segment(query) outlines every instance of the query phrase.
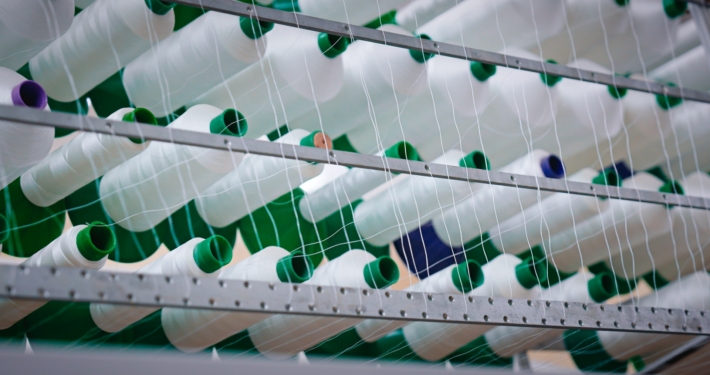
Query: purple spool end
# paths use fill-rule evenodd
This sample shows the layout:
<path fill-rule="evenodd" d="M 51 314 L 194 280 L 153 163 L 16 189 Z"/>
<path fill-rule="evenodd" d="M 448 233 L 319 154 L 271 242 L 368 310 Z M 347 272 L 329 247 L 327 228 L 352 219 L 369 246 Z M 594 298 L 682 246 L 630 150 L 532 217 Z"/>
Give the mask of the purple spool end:
<path fill-rule="evenodd" d="M 546 178 L 553 178 L 557 179 L 561 178 L 565 176 L 565 170 L 564 165 L 561 159 L 555 155 L 550 154 L 550 155 L 542 159 L 540 163 L 542 170 Z"/>
<path fill-rule="evenodd" d="M 47 105 L 48 99 L 45 91 L 42 86 L 35 82 L 30 80 L 26 80 L 16 86 L 12 90 L 11 95 L 12 101 L 15 106 L 24 106 L 39 109 L 44 109 Z"/>

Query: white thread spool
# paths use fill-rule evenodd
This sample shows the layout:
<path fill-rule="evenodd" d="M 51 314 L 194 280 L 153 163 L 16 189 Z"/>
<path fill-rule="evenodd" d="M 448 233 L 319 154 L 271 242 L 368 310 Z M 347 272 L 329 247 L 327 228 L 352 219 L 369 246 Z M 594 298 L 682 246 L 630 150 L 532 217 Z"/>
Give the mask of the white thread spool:
<path fill-rule="evenodd" d="M 102 268 L 108 256 L 104 256 L 96 260 L 90 260 L 83 254 L 91 254 L 92 258 L 95 254 L 107 253 L 113 250 L 114 242 L 113 235 L 107 227 L 79 225 L 73 227 L 42 249 L 25 260 L 22 264 L 31 267 L 70 267 L 75 268 L 98 269 Z M 47 303 L 47 301 L 35 300 L 18 300 L 6 298 L 0 298 L 0 329 L 7 329 L 23 318 Z M 95 247 L 94 251 L 80 248 L 79 237 L 89 236 L 88 247 Z M 86 233 L 79 235 L 86 230 L 92 233 Z"/>
<path fill-rule="evenodd" d="M 255 26 L 250 19 L 217 12 L 208 12 L 164 40 L 153 49 L 147 51 L 126 66 L 122 78 L 126 92 L 133 103 L 151 110 L 159 117 L 166 116 L 259 60 L 266 53 L 267 37 L 261 35 L 261 27 L 267 32 L 273 24 L 265 23 L 261 26 Z"/>
<path fill-rule="evenodd" d="M 705 168 L 710 162 L 710 149 L 703 146 L 710 142 L 710 130 L 704 125 L 710 113 L 710 104 L 687 101 L 680 106 L 672 110 L 674 135 L 669 135 L 665 143 L 667 151 L 672 160 L 668 163 L 660 163 L 666 174 L 670 176 L 683 176 Z"/>
<path fill-rule="evenodd" d="M 565 25 L 564 0 L 528 1 L 520 1 L 510 0 L 491 2 L 472 0 L 467 0 L 462 2 L 420 27 L 417 32 L 421 34 L 427 34 L 434 40 L 448 43 L 461 44 L 469 47 L 492 51 L 497 51 L 507 47 L 523 47 L 534 44 L 540 40 L 564 30 Z"/>
<path fill-rule="evenodd" d="M 54 127 L 35 126 L 4 121 L 0 121 L 0 189 L 4 188 L 32 166 L 40 162 L 50 151 L 54 138 Z M 19 74 L 6 68 L 0 67 L 0 105 L 26 106 L 49 111 L 46 94 L 40 85 L 32 81 L 27 80 Z"/>
<path fill-rule="evenodd" d="M 408 2 L 408 0 L 309 0 L 294 0 L 298 5 L 302 13 L 312 16 L 341 22 L 345 22 L 356 25 L 362 25 L 393 9 L 395 9 Z"/>
<path fill-rule="evenodd" d="M 79 8 L 80 9 L 84 9 L 93 3 L 96 0 L 75 0 L 75 7 Z"/>
<path fill-rule="evenodd" d="M 410 3 L 398 10 L 395 16 L 396 23 L 403 28 L 413 32 L 419 27 L 425 24 L 444 12 L 457 5 L 460 1 L 458 0 L 413 0 Z"/>
<path fill-rule="evenodd" d="M 341 89 L 343 80 L 343 61 L 340 55 L 346 48 L 348 41 L 344 38 L 322 36 L 324 40 L 319 42 L 320 34 L 307 30 L 278 25 L 269 34 L 269 43 L 266 57 L 195 99 L 188 106 L 199 103 L 210 104 L 220 108 L 240 108 L 250 125 L 250 136 L 255 138 L 268 133 L 286 123 L 291 127 L 308 129 L 290 121 L 320 104 L 332 99 Z M 334 57 L 327 57 L 323 51 L 329 54 Z"/>
<path fill-rule="evenodd" d="M 77 99 L 118 71 L 141 54 L 172 33 L 174 25 L 174 14 L 171 9 L 163 15 L 158 15 L 149 9 L 145 0 L 98 0 L 78 14 L 72 26 L 66 34 L 56 40 L 31 60 L 29 66 L 32 77 L 44 87 L 50 97 L 60 102 L 70 102 Z M 158 0 L 152 0 L 155 6 L 167 7 Z"/>
<path fill-rule="evenodd" d="M 517 214 L 534 203 L 550 195 L 550 193 L 501 186 L 483 185 L 482 189 L 470 197 L 447 209 L 433 220 L 433 227 L 439 239 L 453 247 L 459 247 L 470 241 L 488 229 L 505 220 Z M 520 174 L 538 177 L 551 177 L 560 178 L 564 176 L 564 167 L 561 161 L 556 156 L 541 150 L 534 150 L 528 154 L 518 159 L 500 170 L 502 172 Z"/>
<path fill-rule="evenodd" d="M 0 3 L 0 59 L 0 66 L 16 71 L 54 40 L 66 32 L 70 27 L 74 18 L 74 0 L 5 0 Z"/>
<path fill-rule="evenodd" d="M 654 80 L 662 82 L 672 82 L 683 88 L 694 89 L 704 91 L 710 90 L 710 62 L 703 46 L 698 46 L 682 55 L 681 55 L 650 72 L 649 75 Z"/>
<path fill-rule="evenodd" d="M 427 81 L 426 64 L 415 60 L 413 54 L 419 56 L 416 52 L 368 42 L 355 42 L 343 56 L 344 70 L 343 86 L 336 96 L 299 117 L 290 122 L 290 126 L 312 130 L 324 130 L 334 138 L 358 127 L 367 127 L 371 129 L 389 126 L 397 123 L 397 110 L 401 108 L 407 100 L 423 93 L 426 88 Z M 370 132 L 363 135 L 368 144 L 358 149 L 360 153 L 374 153 L 385 147 L 371 147 Z M 409 36 L 413 35 L 398 26 L 388 24 L 377 29 Z M 387 140 L 386 146 L 403 139 Z"/>
<path fill-rule="evenodd" d="M 127 138 L 91 132 L 87 132 L 79 135 L 58 149 L 22 175 L 20 181 L 23 192 L 29 201 L 40 207 L 47 207 L 66 197 L 83 186 L 100 177 L 123 162 L 135 156 L 146 148 L 150 142 L 136 143 Z M 108 119 L 120 121 L 129 113 L 136 113 L 136 117 L 142 116 L 143 121 L 155 122 L 155 118 L 147 110 L 135 110 L 131 108 L 123 108 L 113 113 Z"/>
<path fill-rule="evenodd" d="M 543 243 L 552 236 L 561 232 L 572 226 L 576 223 L 580 223 L 604 211 L 609 205 L 609 200 L 563 193 L 555 193 L 536 204 L 531 205 L 522 212 L 515 215 L 497 225 L 490 228 L 489 234 L 492 244 L 501 251 L 512 254 L 519 254 L 533 246 Z M 584 169 L 569 177 L 570 181 L 589 183 L 599 175 L 597 171 L 590 169 Z"/>
<path fill-rule="evenodd" d="M 130 231 L 139 232 L 151 229 L 238 166 L 244 155 L 240 153 L 160 142 L 153 142 L 144 152 L 113 169 L 103 177 L 100 187 L 100 193 L 103 206 L 113 221 Z M 206 133 L 211 133 L 211 121 L 218 119 L 219 125 L 215 127 L 215 131 L 240 136 L 246 131 L 245 123 L 239 113 L 233 110 L 222 111 L 209 105 L 199 105 L 191 108 L 167 127 L 171 128 Z"/>
<path fill-rule="evenodd" d="M 214 227 L 224 227 L 234 222 L 292 190 L 296 188 L 301 184 L 320 174 L 323 169 L 323 164 L 313 164 L 305 161 L 256 155 L 248 155 L 236 170 L 228 174 L 204 191 L 195 201 L 196 207 L 199 214 L 205 222 Z M 309 132 L 301 129 L 294 129 L 274 142 L 286 145 L 299 145 L 301 140 L 309 136 Z"/>

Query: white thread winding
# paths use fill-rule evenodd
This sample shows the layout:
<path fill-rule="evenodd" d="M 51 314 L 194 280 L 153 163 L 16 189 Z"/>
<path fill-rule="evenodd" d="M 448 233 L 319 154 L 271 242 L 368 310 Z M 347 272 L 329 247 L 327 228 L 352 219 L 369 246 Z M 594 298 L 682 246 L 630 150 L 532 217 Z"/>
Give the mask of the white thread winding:
<path fill-rule="evenodd" d="M 409 0 L 304 0 L 294 0 L 299 6 L 302 13 L 312 16 L 342 22 L 358 25 L 364 24 L 376 18 L 381 14 L 397 8 L 406 3 Z"/>
<path fill-rule="evenodd" d="M 657 81 L 664 82 L 672 82 L 683 88 L 693 89 L 705 91 L 710 90 L 710 64 L 708 56 L 705 51 L 703 46 L 699 46 L 674 59 L 650 72 L 649 76 Z"/>
<path fill-rule="evenodd" d="M 414 0 L 396 12 L 395 19 L 397 24 L 405 29 L 413 32 L 420 26 L 425 24 L 444 12 L 458 4 L 460 0 Z"/>

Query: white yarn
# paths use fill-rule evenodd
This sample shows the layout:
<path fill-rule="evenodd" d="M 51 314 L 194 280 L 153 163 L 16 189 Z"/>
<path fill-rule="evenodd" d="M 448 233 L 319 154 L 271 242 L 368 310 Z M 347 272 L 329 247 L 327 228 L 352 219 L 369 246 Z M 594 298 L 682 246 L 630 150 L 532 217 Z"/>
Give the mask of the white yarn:
<path fill-rule="evenodd" d="M 194 238 L 179 247 L 136 271 L 136 273 L 152 275 L 178 275 L 200 277 L 216 278 L 220 272 L 206 273 L 199 268 L 194 258 L 194 248 L 204 240 L 200 238 Z M 102 330 L 106 332 L 117 332 L 136 322 L 159 309 L 158 307 L 143 307 L 96 303 L 91 303 L 90 311 L 93 322 Z"/>
<path fill-rule="evenodd" d="M 236 170 L 228 174 L 211 186 L 195 199 L 196 207 L 199 214 L 209 225 L 217 227 L 224 227 L 238 220 L 320 174 L 323 169 L 323 164 L 313 164 L 306 161 L 256 155 L 247 155 Z M 309 135 L 307 131 L 300 129 L 294 129 L 274 142 L 286 145 L 299 145 L 301 140 Z"/>
<path fill-rule="evenodd" d="M 563 272 L 575 272 L 581 266 L 590 265 L 645 241 L 648 236 L 668 231 L 671 224 L 666 206 L 627 200 L 610 200 L 609 208 L 597 216 L 551 237 L 545 245 L 550 263 Z M 624 181 L 624 186 L 634 189 L 655 191 L 664 183 L 654 176 L 644 172 L 640 172 Z"/>
<path fill-rule="evenodd" d="M 34 254 L 22 263 L 22 265 L 33 267 L 70 267 L 75 268 L 98 269 L 102 268 L 106 261 L 107 256 L 97 261 L 92 261 L 85 258 L 80 252 L 76 243 L 79 232 L 88 226 L 84 225 L 78 225 L 71 228 L 38 252 Z M 20 300 L 5 298 L 0 298 L 0 329 L 4 329 L 8 328 L 32 312 L 44 305 L 48 301 L 32 300 Z"/>
<path fill-rule="evenodd" d="M 180 350 L 189 353 L 201 351 L 271 316 L 268 314 L 173 308 L 163 308 L 161 315 L 161 321 L 164 332 L 171 344 Z M 282 258 L 288 256 L 290 252 L 278 247 L 270 246 L 249 257 L 235 265 L 222 270 L 219 279 L 246 281 L 280 282 L 276 269 L 277 262 Z"/>
<path fill-rule="evenodd" d="M 362 238 L 369 243 L 378 246 L 383 246 L 427 222 L 433 217 L 452 205 L 468 196 L 477 189 L 477 185 L 462 181 L 434 178 L 426 176 L 407 176 L 393 186 L 360 204 L 355 210 L 353 216 L 355 225 Z M 458 162 L 464 155 L 458 150 L 451 150 L 433 162 L 437 163 L 458 166 Z"/>
<path fill-rule="evenodd" d="M 34 56 L 54 40 L 62 35 L 70 28 L 74 15 L 74 0 L 3 0 L 0 4 L 0 58 L 0 65 L 14 71 L 19 69 Z"/>
<path fill-rule="evenodd" d="M 66 197 L 83 186 L 100 177 L 123 162 L 135 156 L 146 148 L 150 142 L 145 142 L 141 144 L 135 143 L 127 138 L 89 132 L 80 134 L 45 158 L 22 175 L 20 181 L 23 193 L 30 202 L 41 207 L 47 207 Z M 122 108 L 110 115 L 107 119 L 120 121 L 123 116 L 135 110 L 131 108 Z"/>
<path fill-rule="evenodd" d="M 393 48 L 389 46 L 361 41 L 353 43 L 343 55 L 345 69 L 342 88 L 335 97 L 306 113 L 290 122 L 290 126 L 312 130 L 322 129 L 335 138 L 358 127 L 373 129 L 385 129 L 389 126 L 395 127 L 391 130 L 401 135 L 396 113 L 410 100 L 425 91 L 427 82 L 426 64 L 417 62 L 407 49 Z M 373 153 L 383 147 L 367 147 L 371 144 L 369 137 L 371 133 L 367 133 L 361 136 L 369 144 L 360 147 L 354 144 L 358 151 L 364 153 Z M 377 29 L 409 36 L 413 35 L 398 26 L 388 24 Z M 393 141 L 388 140 L 385 146 L 403 139 L 399 137 Z"/>
<path fill-rule="evenodd" d="M 100 193 L 103 206 L 113 221 L 130 231 L 139 232 L 149 230 L 180 208 L 239 165 L 244 155 L 240 153 L 160 142 L 154 142 L 142 153 L 108 172 L 101 181 Z M 179 129 L 204 133 L 209 133 L 211 120 L 222 113 L 219 109 L 206 105 L 199 105 L 191 108 L 176 120 L 168 125 L 168 129 Z"/>
<path fill-rule="evenodd" d="M 420 26 L 425 24 L 444 12 L 458 4 L 460 0 L 414 0 L 396 12 L 395 19 L 397 24 L 405 29 L 413 32 Z"/>
<path fill-rule="evenodd" d="M 341 90 L 343 77 L 343 61 L 341 56 L 330 58 L 324 55 L 318 47 L 317 38 L 319 34 L 315 32 L 286 26 L 276 25 L 268 35 L 269 43 L 266 56 L 258 63 L 254 64 L 192 101 L 188 106 L 200 103 L 210 104 L 220 108 L 238 107 L 248 121 L 250 128 L 249 136 L 254 138 L 266 134 L 286 123 L 295 128 L 305 128 L 290 121 L 318 105 L 333 98 Z"/>
<path fill-rule="evenodd" d="M 461 44 L 469 47 L 492 51 L 497 51 L 507 47 L 523 47 L 534 44 L 565 29 L 564 0 L 524 1 L 509 0 L 490 2 L 491 1 L 466 0 L 435 18 L 418 29 L 416 33 L 429 35 L 433 40 L 450 43 Z"/>
<path fill-rule="evenodd" d="M 125 90 L 132 102 L 139 106 L 147 108 L 160 117 L 168 115 L 202 94 L 243 70 L 263 56 L 266 50 L 266 35 L 254 40 L 245 35 L 240 26 L 240 17 L 218 12 L 207 12 L 157 45 L 157 48 L 150 49 L 126 66 L 122 77 Z"/>
<path fill-rule="evenodd" d="M 710 62 L 707 54 L 706 54 L 703 46 L 699 46 L 686 53 L 677 57 L 649 73 L 649 76 L 656 81 L 665 82 L 673 82 L 683 88 L 693 89 L 705 91 L 710 90 Z"/>
<path fill-rule="evenodd" d="M 408 2 L 408 0 L 309 0 L 294 0 L 299 6 L 302 13 L 312 16 L 341 22 L 345 22 L 356 25 L 361 25 L 373 20 L 379 16 Z"/>
<path fill-rule="evenodd" d="M 80 9 L 83 9 L 87 7 L 92 4 L 95 0 L 75 0 L 75 6 Z"/>
<path fill-rule="evenodd" d="M 710 113 L 710 105 L 698 102 L 686 101 L 676 108 L 672 108 L 674 135 L 669 135 L 665 143 L 668 154 L 674 159 L 669 163 L 661 163 L 665 173 L 671 176 L 682 176 L 704 168 L 710 164 L 710 148 L 703 146 L 710 142 L 710 129 L 704 125 Z"/>
<path fill-rule="evenodd" d="M 517 214 L 489 229 L 489 235 L 493 245 L 500 250 L 512 254 L 519 254 L 537 244 L 543 243 L 552 236 L 557 234 L 577 223 L 581 223 L 605 210 L 609 205 L 609 200 L 598 199 L 594 197 L 581 196 L 563 193 L 555 193 L 537 203 L 533 204 L 522 212 Z M 587 168 L 581 170 L 568 178 L 571 181 L 590 183 L 595 176 L 599 175 L 597 171 Z"/>
<path fill-rule="evenodd" d="M 249 332 L 250 339 L 261 355 L 274 359 L 288 359 L 309 348 L 334 336 L 361 321 L 361 319 L 351 319 L 286 315 L 275 315 L 250 327 Z M 364 268 L 377 258 L 364 250 L 352 250 L 316 269 L 312 278 L 302 284 L 356 288 L 369 288 L 364 276 Z"/>
<path fill-rule="evenodd" d="M 164 38 L 171 34 L 174 26 L 174 14 L 172 10 L 162 16 L 153 13 L 146 5 L 144 0 L 98 0 L 79 13 L 69 31 L 51 44 L 39 54 L 30 60 L 30 71 L 33 78 L 44 87 L 50 97 L 61 102 L 70 102 L 76 100 Z"/>
<path fill-rule="evenodd" d="M 549 192 L 492 185 L 483 185 L 482 189 L 471 196 L 450 208 L 444 210 L 442 215 L 437 216 L 433 221 L 433 227 L 438 237 L 444 242 L 454 247 L 459 247 L 478 236 L 486 230 L 495 226 L 498 222 L 502 222 L 515 215 L 534 203 L 550 195 Z M 544 178 L 545 176 L 540 164 L 542 160 L 550 156 L 548 152 L 540 150 L 535 150 L 516 160 L 500 170 L 502 172 L 520 174 Z"/>
<path fill-rule="evenodd" d="M 0 189 L 4 188 L 31 167 L 41 161 L 50 151 L 54 138 L 54 128 L 43 126 L 35 126 L 4 121 L 0 121 Z M 13 105 L 11 94 L 13 88 L 27 80 L 19 74 L 6 68 L 0 67 L 0 105 Z M 49 111 L 48 106 L 43 109 Z"/>

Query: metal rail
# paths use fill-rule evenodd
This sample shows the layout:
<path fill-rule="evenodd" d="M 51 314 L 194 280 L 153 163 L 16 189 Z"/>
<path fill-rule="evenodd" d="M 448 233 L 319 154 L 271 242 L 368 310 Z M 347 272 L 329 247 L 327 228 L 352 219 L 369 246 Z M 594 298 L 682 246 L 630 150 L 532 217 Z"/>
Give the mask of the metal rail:
<path fill-rule="evenodd" d="M 496 65 L 583 81 L 656 94 L 682 98 L 688 100 L 710 103 L 710 92 L 706 92 L 669 86 L 656 82 L 638 80 L 620 76 L 589 71 L 566 66 L 506 55 L 467 47 L 407 36 L 309 16 L 303 14 L 283 11 L 244 3 L 232 0 L 175 0 L 171 2 L 234 15 L 256 18 L 263 21 L 351 38 L 353 40 L 362 40 L 401 48 L 419 50 L 429 53 Z"/>
<path fill-rule="evenodd" d="M 543 328 L 576 329 L 694 335 L 710 336 L 710 315 L 703 311 L 539 300 L 477 297 L 463 295 L 363 289 L 222 279 L 195 278 L 176 276 L 113 273 L 71 268 L 8 266 L 0 266 L 0 296 L 16 299 L 55 300 L 74 302 L 96 302 L 138 306 L 194 308 L 245 312 L 290 314 L 362 319 L 378 319 L 466 324 L 503 325 Z"/>
<path fill-rule="evenodd" d="M 131 123 L 53 112 L 40 111 L 24 107 L 4 106 L 0 105 L 0 120 L 33 125 L 49 126 L 66 129 L 87 131 L 127 137 L 144 139 L 239 152 L 301 160 L 407 174 L 521 188 L 588 196 L 592 196 L 703 209 L 710 209 L 710 199 L 599 185 L 564 180 L 544 178 L 492 171 L 487 171 L 423 162 L 384 158 L 378 156 L 339 151 L 289 145 L 236 137 L 224 136 Z"/>

